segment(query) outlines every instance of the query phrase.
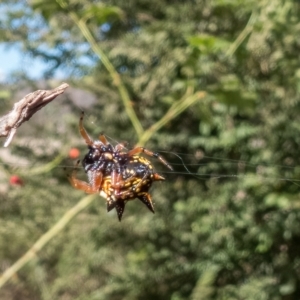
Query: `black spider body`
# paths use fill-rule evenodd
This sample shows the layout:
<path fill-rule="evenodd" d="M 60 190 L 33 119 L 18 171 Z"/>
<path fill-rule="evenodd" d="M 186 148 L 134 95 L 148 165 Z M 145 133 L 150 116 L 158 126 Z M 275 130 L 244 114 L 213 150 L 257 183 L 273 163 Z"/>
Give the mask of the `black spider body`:
<path fill-rule="evenodd" d="M 127 163 L 129 159 L 127 153 L 118 149 L 110 144 L 105 145 L 98 141 L 94 146 L 89 146 L 89 152 L 85 156 L 82 162 L 83 167 L 85 172 L 92 171 L 98 171 L 102 172 L 103 176 L 107 176 L 111 174 L 113 170 L 117 170 L 118 173 L 122 173 L 124 167 Z"/>
<path fill-rule="evenodd" d="M 89 146 L 89 151 L 85 156 L 82 162 L 83 167 L 85 171 L 85 172 L 92 171 L 100 171 L 103 173 L 103 177 L 111 174 L 114 164 L 115 166 L 115 162 L 113 159 L 114 148 L 110 145 L 106 146 L 102 145 L 104 146 L 95 147 Z"/>

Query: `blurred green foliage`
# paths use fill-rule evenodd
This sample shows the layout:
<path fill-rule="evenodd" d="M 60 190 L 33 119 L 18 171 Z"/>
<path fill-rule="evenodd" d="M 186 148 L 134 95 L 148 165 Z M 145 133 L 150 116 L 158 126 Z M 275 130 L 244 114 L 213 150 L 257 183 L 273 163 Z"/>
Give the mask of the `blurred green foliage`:
<path fill-rule="evenodd" d="M 102 131 L 119 141 L 128 140 L 133 147 L 137 137 L 115 85 L 104 66 L 90 49 L 70 15 L 74 12 L 88 25 L 99 45 L 121 77 L 129 93 L 132 106 L 145 130 L 162 118 L 171 105 L 189 93 L 206 92 L 207 96 L 179 115 L 151 137 L 147 148 L 169 151 L 163 154 L 174 166 L 175 174 L 165 174 L 167 181 L 154 186 L 152 192 L 156 205 L 156 214 L 152 215 L 137 201 L 128 203 L 122 223 L 117 222 L 115 214 L 106 214 L 104 199 L 100 199 L 83 212 L 44 248 L 38 257 L 17 274 L 0 292 L 0 299 L 213 299 L 288 300 L 300 298 L 300 183 L 299 165 L 300 63 L 299 55 L 300 15 L 299 2 L 291 0 L 257 1 L 192 0 L 182 1 L 153 0 L 109 1 L 48 1 L 23 2 L 2 1 L 1 5 L 7 12 L 0 20 L 0 38 L 2 42 L 21 43 L 25 54 L 45 59 L 49 66 L 44 78 L 51 78 L 58 69 L 68 74 L 67 82 L 92 94 L 97 99 L 87 110 L 86 127 L 95 138 Z M 7 152 L 1 152 L 0 205 L 0 267 L 2 272 L 16 260 L 71 207 L 84 195 L 69 186 L 62 168 L 55 168 L 41 174 L 33 174 L 32 169 L 51 160 L 75 146 L 85 152 L 85 146 L 77 131 L 79 108 L 86 107 L 84 96 L 79 102 L 65 101 L 53 103 L 46 108 L 20 132 Z M 16 172 L 22 176 L 25 184 L 17 189 L 8 185 L 9 175 Z M 6 86 L 1 91 L 1 110 L 12 106 L 6 100 L 10 92 Z M 36 87 L 23 76 L 17 87 Z M 187 173 L 180 159 L 170 151 L 179 154 L 195 177 Z M 15 165 L 5 163 L 8 154 L 18 159 Z M 66 159 L 61 165 L 73 165 Z M 164 173 L 163 165 L 156 168 Z"/>

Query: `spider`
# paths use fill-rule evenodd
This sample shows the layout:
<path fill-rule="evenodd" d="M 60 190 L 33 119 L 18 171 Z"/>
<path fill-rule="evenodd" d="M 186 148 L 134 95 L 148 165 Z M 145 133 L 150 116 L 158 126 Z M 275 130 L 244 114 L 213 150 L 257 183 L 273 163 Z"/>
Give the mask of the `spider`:
<path fill-rule="evenodd" d="M 69 179 L 73 187 L 84 191 L 88 193 L 99 193 L 102 189 L 107 195 L 107 211 L 116 208 L 118 214 L 119 220 L 121 220 L 126 202 L 133 199 L 138 198 L 154 213 L 154 210 L 150 194 L 148 193 L 153 181 L 164 180 L 164 177 L 154 172 L 151 162 L 145 158 L 137 155 L 141 153 L 157 158 L 162 163 L 172 170 L 172 168 L 168 162 L 157 153 L 151 151 L 143 147 L 137 147 L 125 152 L 125 147 L 123 143 L 118 144 L 114 147 L 109 143 L 103 134 L 99 135 L 99 140 L 94 141 L 90 138 L 83 125 L 83 121 L 84 113 L 82 113 L 79 123 L 79 131 L 88 146 L 89 150 L 88 154 L 83 159 L 82 164 L 88 177 L 88 182 L 81 181 L 76 178 L 76 173 L 75 169 Z"/>
<path fill-rule="evenodd" d="M 125 206 L 128 201 L 137 198 L 143 202 L 152 213 L 154 213 L 154 209 L 151 196 L 149 190 L 154 180 L 155 181 L 162 181 L 166 179 L 154 171 L 150 162 L 144 158 L 139 157 L 139 160 L 134 159 L 127 164 L 124 168 L 122 174 L 119 174 L 115 171 L 113 171 L 111 176 L 105 177 L 103 182 L 102 189 L 107 195 L 107 210 L 108 212 L 115 208 L 120 222 L 121 221 Z"/>

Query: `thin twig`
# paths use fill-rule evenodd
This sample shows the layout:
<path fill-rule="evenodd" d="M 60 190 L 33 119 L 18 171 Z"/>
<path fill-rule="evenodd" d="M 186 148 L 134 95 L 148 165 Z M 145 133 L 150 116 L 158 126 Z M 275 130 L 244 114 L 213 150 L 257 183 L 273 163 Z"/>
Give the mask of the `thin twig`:
<path fill-rule="evenodd" d="M 0 290 L 6 282 L 10 279 L 23 267 L 36 256 L 39 251 L 52 239 L 63 230 L 76 215 L 83 210 L 88 206 L 96 199 L 97 195 L 90 195 L 85 197 L 67 212 L 64 215 L 54 226 L 50 228 L 50 230 L 40 237 L 26 253 L 5 271 L 0 278 Z M 106 199 L 106 195 L 102 190 L 99 195 Z"/>
<path fill-rule="evenodd" d="M 69 15 L 73 21 L 77 26 L 86 40 L 87 40 L 95 54 L 97 55 L 107 70 L 113 81 L 113 84 L 117 87 L 127 114 L 137 134 L 139 139 L 142 135 L 144 130 L 133 108 L 132 102 L 127 89 L 121 78 L 120 74 L 118 73 L 113 65 L 105 53 L 101 48 L 95 39 L 93 35 L 88 27 L 85 22 L 85 19 L 80 19 L 76 13 L 72 11 L 69 11 Z M 57 0 L 57 3 L 64 9 L 68 10 L 68 5 L 66 1 L 62 0 Z"/>
<path fill-rule="evenodd" d="M 69 85 L 65 83 L 52 90 L 38 90 L 34 92 L 27 95 L 19 101 L 15 103 L 12 110 L 7 114 L 0 118 L 0 137 L 7 137 L 3 147 L 7 147 L 10 143 L 16 132 L 17 128 L 21 126 L 24 122 L 29 120 L 36 112 L 56 98 L 58 95 L 62 94 Z"/>
<path fill-rule="evenodd" d="M 145 144 L 153 135 L 155 133 L 161 128 L 173 119 L 180 114 L 190 106 L 197 102 L 199 100 L 203 98 L 207 95 L 207 93 L 203 91 L 199 91 L 194 94 L 184 97 L 180 100 L 174 103 L 162 118 L 146 130 L 139 140 L 137 144 L 137 145 L 142 146 L 146 145 Z"/>
<path fill-rule="evenodd" d="M 67 151 L 63 150 L 51 161 L 48 163 L 41 166 L 38 166 L 29 170 L 26 170 L 27 175 L 38 175 L 50 172 L 53 169 L 59 165 L 66 157 L 66 152 Z"/>
<path fill-rule="evenodd" d="M 256 11 L 253 11 L 247 23 L 247 24 L 243 30 L 238 36 L 234 42 L 231 45 L 226 53 L 226 55 L 227 57 L 232 56 L 239 47 L 247 37 L 252 31 L 257 18 L 257 16 Z"/>
<path fill-rule="evenodd" d="M 101 60 L 101 61 L 108 71 L 113 81 L 113 83 L 117 88 L 123 102 L 124 107 L 129 118 L 139 138 L 141 137 L 144 131 L 142 126 L 133 108 L 132 102 L 130 98 L 129 94 L 118 72 L 117 72 L 105 53 L 102 50 L 97 43 L 90 31 L 86 25 L 83 21 L 78 19 L 77 15 L 74 13 L 70 13 L 72 18 L 81 31 L 84 36 L 91 46 L 94 52 Z"/>

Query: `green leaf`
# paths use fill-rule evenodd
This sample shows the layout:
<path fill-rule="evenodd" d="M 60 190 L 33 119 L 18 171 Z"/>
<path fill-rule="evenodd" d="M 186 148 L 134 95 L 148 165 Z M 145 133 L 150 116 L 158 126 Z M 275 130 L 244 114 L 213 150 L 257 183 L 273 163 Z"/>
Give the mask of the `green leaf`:
<path fill-rule="evenodd" d="M 86 20 L 90 20 L 98 24 L 99 25 L 104 23 L 122 19 L 124 15 L 121 9 L 115 6 L 107 6 L 102 3 L 98 3 L 96 4 L 90 5 L 88 8 L 81 12 L 80 11 L 80 16 Z"/>
<path fill-rule="evenodd" d="M 199 49 L 201 53 L 207 54 L 212 53 L 216 53 L 222 51 L 224 51 L 229 47 L 230 43 L 224 39 L 216 37 L 215 36 L 202 34 L 203 35 L 192 36 L 187 39 L 190 45 L 190 46 L 195 47 Z"/>
<path fill-rule="evenodd" d="M 51 18 L 52 17 L 59 12 L 60 12 L 64 11 L 62 7 L 56 2 L 58 1 L 49 0 L 43 1 L 45 0 L 31 0 L 30 3 L 33 9 L 34 10 L 40 12 L 45 19 L 49 21 Z"/>

